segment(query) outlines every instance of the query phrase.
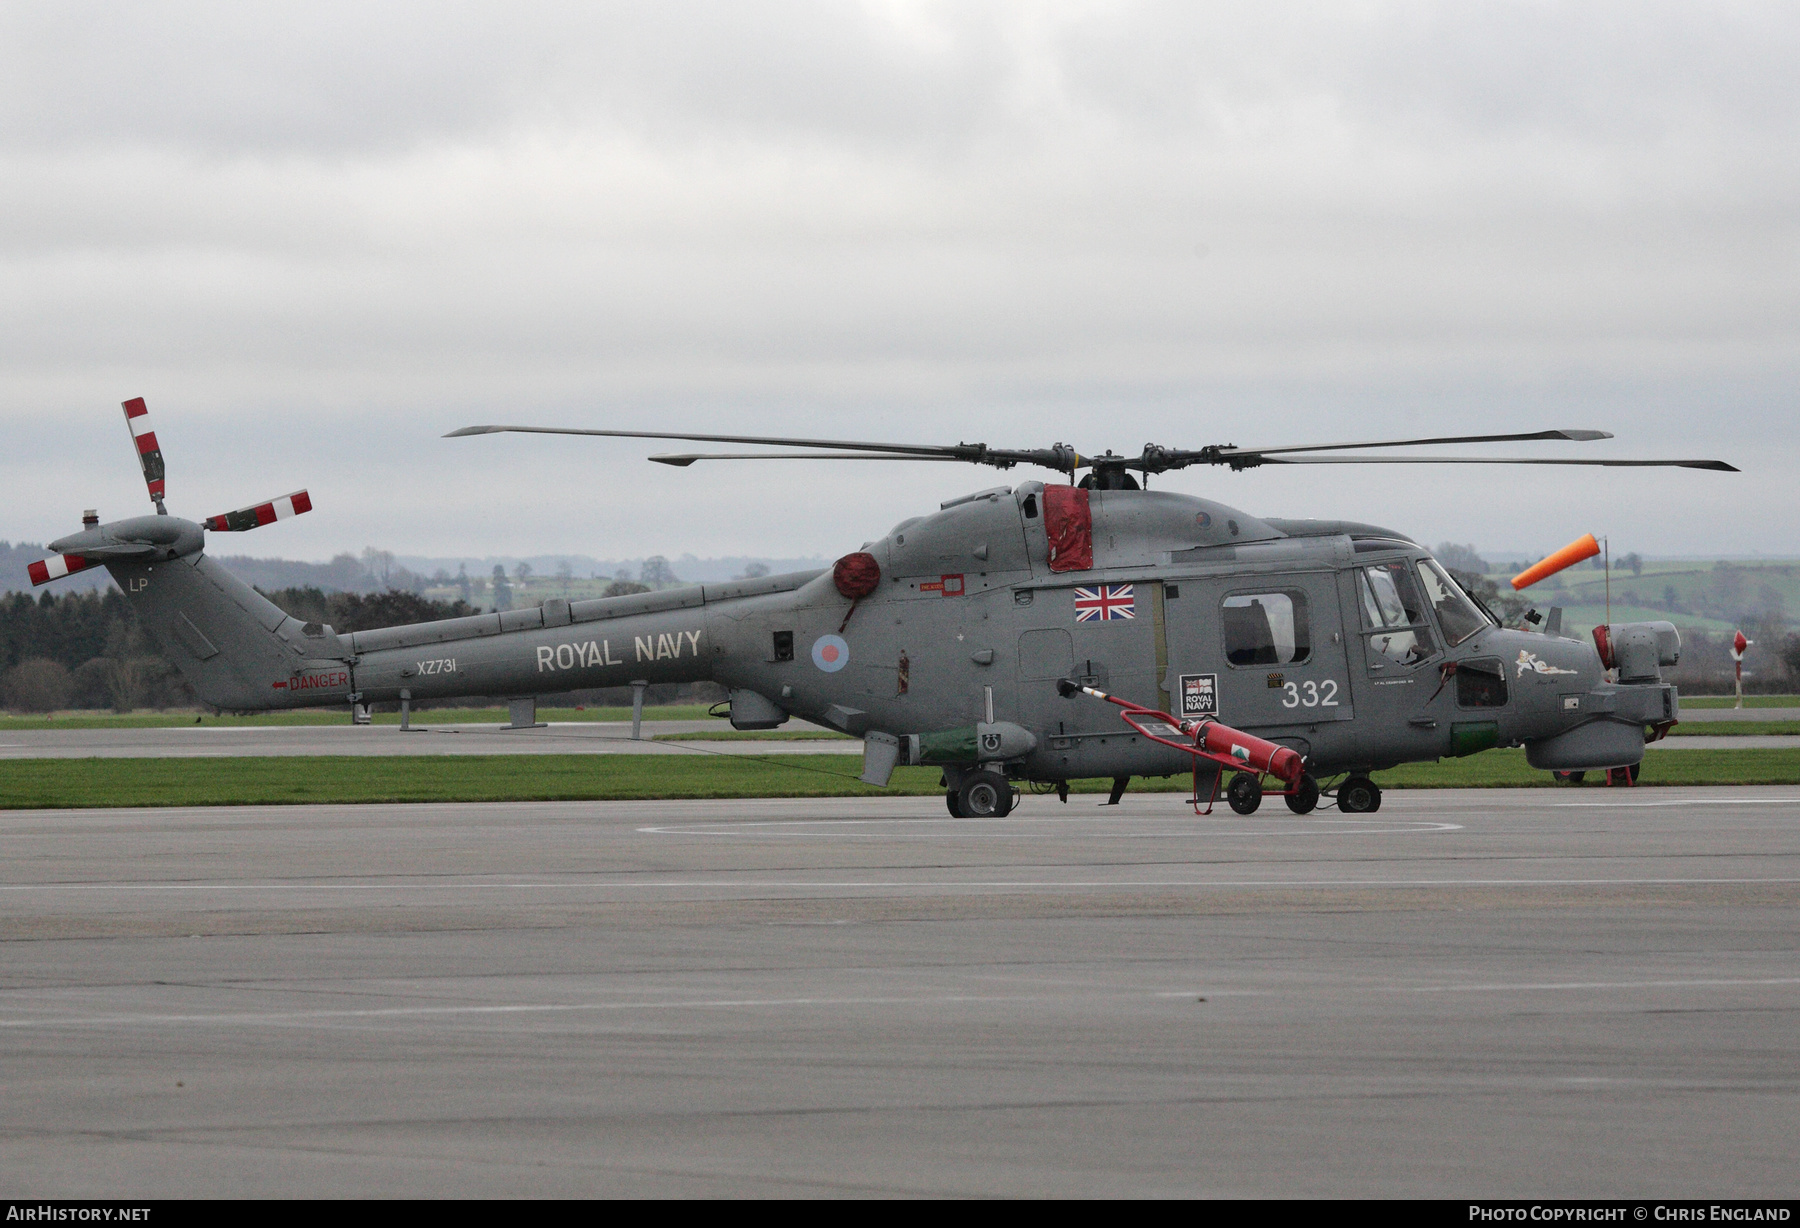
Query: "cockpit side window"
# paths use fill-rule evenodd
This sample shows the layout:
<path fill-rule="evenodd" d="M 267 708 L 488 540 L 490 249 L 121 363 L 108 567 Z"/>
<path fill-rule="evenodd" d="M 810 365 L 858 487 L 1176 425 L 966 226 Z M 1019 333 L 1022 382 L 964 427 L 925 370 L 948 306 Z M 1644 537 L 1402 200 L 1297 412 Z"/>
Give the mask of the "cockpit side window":
<path fill-rule="evenodd" d="M 1401 665 L 1414 665 L 1434 655 L 1437 649 L 1424 609 L 1424 603 L 1405 561 L 1396 561 L 1359 569 L 1358 589 L 1372 665 L 1379 665 L 1382 660 Z"/>
<path fill-rule="evenodd" d="M 1433 560 L 1420 560 L 1416 566 L 1427 597 L 1436 613 L 1439 626 L 1448 645 L 1456 646 L 1490 624 L 1487 619 L 1454 581 Z"/>

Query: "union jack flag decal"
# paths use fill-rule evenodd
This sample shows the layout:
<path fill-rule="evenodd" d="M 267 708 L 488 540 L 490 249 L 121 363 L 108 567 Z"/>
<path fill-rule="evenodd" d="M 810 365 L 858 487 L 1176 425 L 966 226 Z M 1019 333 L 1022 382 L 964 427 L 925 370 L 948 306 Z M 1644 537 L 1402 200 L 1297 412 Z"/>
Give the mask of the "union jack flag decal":
<path fill-rule="evenodd" d="M 1076 617 L 1076 622 L 1105 621 L 1135 618 L 1135 603 L 1134 584 L 1102 585 L 1095 587 L 1078 587 L 1074 588 Z"/>

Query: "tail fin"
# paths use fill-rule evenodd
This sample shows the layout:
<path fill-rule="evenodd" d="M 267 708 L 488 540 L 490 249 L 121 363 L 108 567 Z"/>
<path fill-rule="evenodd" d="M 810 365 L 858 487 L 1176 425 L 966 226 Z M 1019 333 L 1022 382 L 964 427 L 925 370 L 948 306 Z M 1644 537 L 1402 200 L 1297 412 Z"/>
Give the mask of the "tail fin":
<path fill-rule="evenodd" d="M 354 685 L 349 648 L 329 628 L 293 619 L 202 552 L 162 562 L 107 561 L 107 567 L 166 658 L 178 666 L 204 702 L 223 709 L 254 710 L 347 701 Z"/>

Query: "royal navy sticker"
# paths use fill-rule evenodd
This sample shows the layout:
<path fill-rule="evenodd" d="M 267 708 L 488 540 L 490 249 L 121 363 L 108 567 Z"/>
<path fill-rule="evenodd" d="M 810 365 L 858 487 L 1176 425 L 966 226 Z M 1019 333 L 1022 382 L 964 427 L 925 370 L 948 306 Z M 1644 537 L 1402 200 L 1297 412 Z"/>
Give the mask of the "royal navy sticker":
<path fill-rule="evenodd" d="M 1217 687 L 1217 674 L 1204 674 L 1185 674 L 1179 676 L 1179 714 L 1184 717 L 1218 716 Z"/>

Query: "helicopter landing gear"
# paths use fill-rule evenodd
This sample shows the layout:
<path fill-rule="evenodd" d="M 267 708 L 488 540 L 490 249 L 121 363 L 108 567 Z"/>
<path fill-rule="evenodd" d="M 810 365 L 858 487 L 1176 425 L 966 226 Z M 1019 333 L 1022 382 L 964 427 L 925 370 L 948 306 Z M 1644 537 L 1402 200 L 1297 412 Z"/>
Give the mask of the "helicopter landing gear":
<path fill-rule="evenodd" d="M 1337 789 L 1338 808 L 1344 813 L 1371 813 L 1379 810 L 1381 802 L 1381 790 L 1371 779 L 1361 776 L 1355 776 L 1343 782 Z"/>
<path fill-rule="evenodd" d="M 1237 773 L 1227 787 L 1226 794 L 1228 802 L 1233 811 L 1241 815 L 1250 815 L 1259 808 L 1263 795 L 1263 790 L 1260 780 L 1255 775 L 1248 773 Z"/>
<path fill-rule="evenodd" d="M 1319 783 L 1309 774 L 1303 776 L 1293 791 L 1287 794 L 1284 799 L 1289 809 L 1297 815 L 1304 815 L 1316 808 L 1320 797 Z"/>
<path fill-rule="evenodd" d="M 966 818 L 1004 818 L 1014 806 L 1014 795 L 1010 783 L 999 772 L 979 771 L 967 775 L 958 788 L 947 793 L 947 803 L 953 815 Z"/>

